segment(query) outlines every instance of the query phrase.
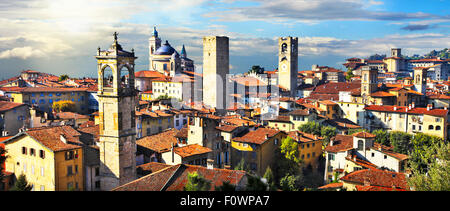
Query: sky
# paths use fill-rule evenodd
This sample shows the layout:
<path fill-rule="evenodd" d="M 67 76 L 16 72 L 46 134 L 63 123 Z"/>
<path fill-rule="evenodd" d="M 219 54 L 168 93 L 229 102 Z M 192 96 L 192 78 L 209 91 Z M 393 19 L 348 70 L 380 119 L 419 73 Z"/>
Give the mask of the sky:
<path fill-rule="evenodd" d="M 67 74 L 71 77 L 97 77 L 95 56 L 98 47 L 105 49 L 112 45 L 114 32 L 119 32 L 119 42 L 125 50 L 134 49 L 137 56 L 135 71 L 148 70 L 148 41 L 155 25 L 163 42 L 167 40 L 179 53 L 184 43 L 189 58 L 194 60 L 197 71 L 202 72 L 202 37 L 212 35 L 230 37 L 230 73 L 239 73 L 246 72 L 254 65 L 259 65 L 268 70 L 277 69 L 277 38 L 281 36 L 299 37 L 299 70 L 309 70 L 313 64 L 324 65 L 340 69 L 347 58 L 356 57 L 362 58 L 375 54 L 390 54 L 390 48 L 401 48 L 404 55 L 425 54 L 434 49 L 439 50 L 450 47 L 450 0 L 271 0 L 250 0 L 246 1 L 224 0 L 60 0 L 18 0 L 12 1 L 0 0 L 0 72 L 0 80 L 19 75 L 21 71 L 29 69 L 58 75 Z"/>

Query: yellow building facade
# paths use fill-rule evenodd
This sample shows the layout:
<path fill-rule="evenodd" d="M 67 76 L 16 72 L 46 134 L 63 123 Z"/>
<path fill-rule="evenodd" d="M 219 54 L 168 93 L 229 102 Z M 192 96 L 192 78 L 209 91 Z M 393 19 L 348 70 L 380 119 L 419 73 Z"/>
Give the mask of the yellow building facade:
<path fill-rule="evenodd" d="M 30 136 L 27 132 L 21 133 L 5 141 L 5 147 L 8 157 L 5 163 L 6 171 L 11 172 L 17 177 L 24 173 L 29 184 L 33 185 L 33 191 L 51 191 L 84 190 L 83 169 L 83 151 L 81 146 L 63 142 L 62 140 L 52 139 L 55 137 L 43 137 L 45 133 L 57 133 L 58 129 L 44 129 L 40 130 L 32 131 Z"/>

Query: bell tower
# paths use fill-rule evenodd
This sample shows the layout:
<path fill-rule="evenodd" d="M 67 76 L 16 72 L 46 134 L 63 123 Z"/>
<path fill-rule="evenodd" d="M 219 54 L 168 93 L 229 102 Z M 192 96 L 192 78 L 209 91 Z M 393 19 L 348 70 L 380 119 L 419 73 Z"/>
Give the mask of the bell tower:
<path fill-rule="evenodd" d="M 149 70 L 155 70 L 156 68 L 153 63 L 153 57 L 154 53 L 157 49 L 161 47 L 161 40 L 158 35 L 158 33 L 155 26 L 153 29 L 153 31 L 152 35 L 149 39 Z"/>
<path fill-rule="evenodd" d="M 135 122 L 135 102 L 137 92 L 134 87 L 134 74 L 135 58 L 134 49 L 130 52 L 123 50 L 117 39 L 117 33 L 114 33 L 114 42 L 108 50 L 101 50 L 99 46 L 96 57 L 98 69 L 98 87 L 99 117 L 100 121 L 99 125 L 100 161 L 101 190 L 110 190 L 120 185 L 127 183 L 136 179 L 136 160 L 135 155 L 136 151 Z"/>
<path fill-rule="evenodd" d="M 278 39 L 279 47 L 279 55 L 278 76 L 278 80 L 282 87 L 287 89 L 292 97 L 296 96 L 297 83 L 298 65 L 298 37 L 281 37 Z"/>
<path fill-rule="evenodd" d="M 414 87 L 416 91 L 421 93 L 425 95 L 426 93 L 427 75 L 427 68 L 423 68 L 419 67 L 418 68 L 414 68 Z"/>

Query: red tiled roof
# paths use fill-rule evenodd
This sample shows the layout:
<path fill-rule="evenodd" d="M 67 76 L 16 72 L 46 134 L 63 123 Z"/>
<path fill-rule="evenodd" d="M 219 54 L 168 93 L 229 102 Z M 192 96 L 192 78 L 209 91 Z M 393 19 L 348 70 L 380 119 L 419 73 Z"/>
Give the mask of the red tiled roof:
<path fill-rule="evenodd" d="M 52 87 L 27 87 L 23 89 L 17 92 L 29 93 L 38 92 L 72 92 L 87 91 L 88 88 L 70 88 Z"/>
<path fill-rule="evenodd" d="M 378 105 L 370 105 L 365 107 L 365 110 L 375 111 L 384 112 L 404 113 L 415 114 L 424 114 L 434 116 L 439 116 L 443 117 L 447 116 L 448 112 L 448 110 L 442 109 L 435 109 L 427 110 L 427 108 L 419 107 L 412 108 L 411 110 L 406 111 L 408 107 L 404 106 L 398 106 Z M 396 109 L 398 110 L 394 110 L 394 107 L 398 108 Z"/>
<path fill-rule="evenodd" d="M 164 74 L 161 73 L 157 71 L 144 70 L 142 71 L 135 72 L 135 78 L 155 78 L 164 77 Z"/>
<path fill-rule="evenodd" d="M 372 97 L 395 97 L 395 95 L 388 92 L 383 91 L 380 91 L 372 93 L 369 95 Z"/>
<path fill-rule="evenodd" d="M 211 181 L 211 191 L 213 191 L 216 186 L 221 186 L 224 182 L 228 182 L 233 185 L 240 183 L 245 176 L 246 172 L 245 171 L 221 169 L 210 169 L 200 166 L 181 164 L 170 166 L 154 172 L 141 178 L 113 189 L 113 191 L 183 191 L 188 181 L 187 177 L 189 173 L 197 172 L 199 175 L 203 176 L 206 180 Z M 149 163 L 148 165 L 159 165 L 161 164 Z"/>
<path fill-rule="evenodd" d="M 352 134 L 352 136 L 360 138 L 374 138 L 377 136 L 373 134 L 366 132 L 362 131 L 360 132 L 359 132 Z"/>
<path fill-rule="evenodd" d="M 174 128 L 171 129 L 157 134 L 156 134 L 149 136 L 144 137 L 138 140 L 136 140 L 136 144 L 141 147 L 143 147 L 149 149 L 158 153 L 161 153 L 166 152 L 171 150 L 172 146 L 176 146 L 178 142 L 175 136 L 178 132 L 178 130 Z"/>
<path fill-rule="evenodd" d="M 401 173 L 394 172 L 375 169 L 366 169 L 353 172 L 352 172 L 340 178 L 341 181 L 348 182 L 357 183 L 361 184 L 365 186 L 374 186 L 391 188 L 395 187 L 398 189 L 408 190 L 405 174 Z"/>
<path fill-rule="evenodd" d="M 331 140 L 328 146 L 326 146 L 324 150 L 328 152 L 337 153 L 337 152 L 346 151 L 352 149 L 353 149 L 353 136 L 349 135 L 344 135 L 338 134 L 337 136 L 336 134 L 334 141 L 333 146 L 329 145 L 331 144 Z"/>
<path fill-rule="evenodd" d="M 57 126 L 55 127 L 50 127 L 30 128 L 24 133 L 27 134 L 37 141 L 41 143 L 48 148 L 54 152 L 74 149 L 81 148 L 80 144 L 83 143 L 79 141 L 79 137 L 81 134 L 70 126 Z M 65 137 L 68 142 L 64 143 L 61 139 L 61 134 Z"/>
<path fill-rule="evenodd" d="M 237 137 L 233 139 L 234 141 L 247 143 L 262 144 L 266 141 L 266 136 L 267 134 L 269 138 L 274 136 L 281 132 L 281 131 L 275 129 L 265 128 L 258 128 L 258 129 L 254 131 L 250 131 L 243 136 L 241 137 Z"/>
<path fill-rule="evenodd" d="M 85 115 L 77 114 L 79 113 L 69 112 L 60 112 L 55 115 L 61 119 L 89 119 L 89 116 Z"/>
<path fill-rule="evenodd" d="M 26 106 L 26 104 L 10 102 L 4 101 L 0 101 L 0 111 L 2 112 L 6 111 L 22 106 Z"/>
<path fill-rule="evenodd" d="M 209 148 L 201 146 L 197 144 L 193 144 L 191 145 L 184 146 L 182 147 L 178 147 L 174 148 L 174 152 L 183 158 L 195 155 L 203 154 L 208 153 L 213 151 Z"/>
<path fill-rule="evenodd" d="M 341 188 L 343 187 L 343 183 L 342 182 L 338 183 L 331 183 L 317 188 L 320 189 L 334 189 Z"/>

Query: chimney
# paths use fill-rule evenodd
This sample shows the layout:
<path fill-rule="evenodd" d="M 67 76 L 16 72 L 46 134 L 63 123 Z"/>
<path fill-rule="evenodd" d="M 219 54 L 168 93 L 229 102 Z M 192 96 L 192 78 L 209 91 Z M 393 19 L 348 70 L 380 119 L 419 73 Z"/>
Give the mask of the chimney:
<path fill-rule="evenodd" d="M 171 146 L 171 151 L 172 159 L 172 163 L 174 163 L 174 143 L 172 143 Z"/>
<path fill-rule="evenodd" d="M 207 169 L 214 169 L 214 164 L 213 166 L 214 160 L 210 159 L 207 159 Z"/>
<path fill-rule="evenodd" d="M 397 110 L 397 106 L 394 106 L 393 109 L 395 112 Z"/>
<path fill-rule="evenodd" d="M 60 139 L 63 143 L 67 144 L 67 140 L 65 136 L 63 135 L 65 134 L 60 134 Z"/>
<path fill-rule="evenodd" d="M 415 108 L 415 102 L 412 102 L 411 106 L 412 104 L 412 108 Z"/>
<path fill-rule="evenodd" d="M 265 134 L 265 138 L 266 140 L 270 138 L 269 137 L 268 134 Z"/>
<path fill-rule="evenodd" d="M 412 106 L 413 105 L 409 104 L 408 109 L 409 110 L 411 110 Z"/>

